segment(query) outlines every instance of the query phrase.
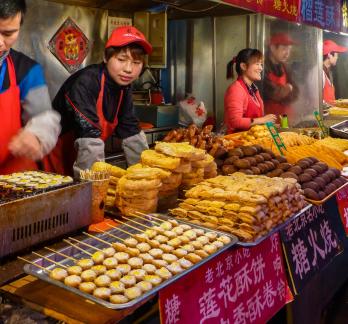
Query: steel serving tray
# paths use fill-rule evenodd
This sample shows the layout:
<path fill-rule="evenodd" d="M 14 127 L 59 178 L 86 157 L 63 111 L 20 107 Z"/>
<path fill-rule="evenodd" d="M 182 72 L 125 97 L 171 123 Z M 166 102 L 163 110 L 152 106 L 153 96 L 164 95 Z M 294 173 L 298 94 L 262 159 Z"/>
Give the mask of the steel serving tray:
<path fill-rule="evenodd" d="M 237 238 L 233 235 L 222 232 L 221 231 L 211 230 L 201 226 L 183 221 L 161 214 L 154 214 L 163 220 L 174 219 L 180 224 L 188 224 L 193 228 L 199 228 L 204 230 L 207 232 L 214 232 L 220 235 L 231 237 L 231 242 L 220 249 L 189 268 L 167 280 L 165 280 L 159 285 L 135 299 L 123 304 L 116 304 L 97 298 L 92 295 L 83 292 L 78 289 L 67 286 L 62 282 L 51 279 L 47 272 L 31 264 L 26 264 L 24 267 L 24 271 L 29 274 L 39 278 L 45 281 L 74 293 L 93 302 L 111 309 L 123 309 L 132 307 L 139 303 L 143 302 L 155 294 L 160 290 L 199 267 L 213 258 L 236 244 Z M 72 246 L 68 246 L 57 251 L 77 259 L 89 257 L 87 254 L 85 254 Z M 56 253 L 51 253 L 44 256 L 67 266 L 73 265 L 74 262 Z M 93 238 L 85 236 L 85 237 L 82 241 L 97 248 L 104 248 L 109 246 Z M 33 262 L 50 270 L 58 266 L 53 264 L 52 264 L 44 258 L 36 258 Z M 124 239 L 130 236 L 115 228 L 111 228 L 108 232 L 119 237 Z M 99 238 L 108 242 L 114 242 L 117 240 L 104 233 L 95 235 Z M 133 228 L 124 225 L 120 225 L 119 228 L 124 229 L 133 234 L 139 233 Z M 152 223 L 143 219 L 137 218 L 136 221 L 151 227 Z M 94 249 L 88 247 L 83 249 L 90 253 L 95 253 Z M 140 227 L 130 222 L 129 224 L 134 227 Z M 150 214 L 147 218 L 151 219 Z M 80 247 L 84 247 L 81 243 Z"/>
<path fill-rule="evenodd" d="M 343 130 L 346 128 L 348 129 L 348 120 L 344 120 L 346 121 L 343 121 L 331 126 L 329 129 L 330 135 L 332 135 L 341 138 L 348 139 L 348 130 L 347 132 Z"/>
<path fill-rule="evenodd" d="M 237 244 L 238 246 L 247 247 L 251 247 L 255 246 L 259 244 L 263 241 L 271 236 L 283 228 L 289 223 L 298 217 L 306 211 L 312 207 L 312 204 L 308 204 L 308 205 L 295 214 L 290 217 L 285 221 L 281 224 L 280 224 L 275 227 L 269 232 L 264 236 L 263 236 L 252 242 L 246 242 L 238 241 Z"/>
<path fill-rule="evenodd" d="M 81 182 L 68 185 L 58 189 L 51 190 L 46 192 L 0 204 L 0 258 L 19 251 L 44 241 L 55 238 L 83 227 L 88 226 L 91 222 L 91 183 L 87 182 Z"/>

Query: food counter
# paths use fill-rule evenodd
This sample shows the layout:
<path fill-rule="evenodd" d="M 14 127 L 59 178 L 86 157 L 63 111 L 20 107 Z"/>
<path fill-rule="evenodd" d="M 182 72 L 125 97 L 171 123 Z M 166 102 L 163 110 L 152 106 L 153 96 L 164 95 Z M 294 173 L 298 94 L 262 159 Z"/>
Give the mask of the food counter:
<path fill-rule="evenodd" d="M 94 308 L 118 320 L 150 300 L 159 293 L 159 306 L 163 321 L 174 316 L 184 322 L 189 312 L 195 319 L 236 320 L 237 302 L 245 305 L 244 318 L 251 322 L 259 323 L 270 319 L 287 303 L 299 319 L 305 318 L 303 299 L 321 274 L 336 271 L 336 264 L 345 264 L 347 240 L 343 232 L 345 204 L 348 199 L 346 188 L 347 181 L 335 167 L 345 163 L 340 154 L 333 150 L 335 159 L 331 160 L 319 151 L 333 148 L 322 148 L 327 142 L 314 143 L 312 139 L 303 136 L 284 133 L 284 141 L 288 147 L 311 145 L 310 153 L 315 154 L 319 150 L 318 157 L 306 157 L 307 147 L 302 153 L 282 156 L 271 146 L 263 128 L 263 136 L 258 139 L 263 145 L 256 144 L 250 134 L 214 138 L 214 134 L 206 130 L 199 139 L 210 142 L 210 152 L 215 154 L 215 158 L 204 150 L 184 143 L 157 143 L 154 149 L 145 151 L 142 155 L 141 164 L 133 166 L 126 171 L 102 162 L 97 162 L 90 172 L 109 172 L 110 178 L 107 201 L 118 215 L 115 220 L 95 224 L 84 234 L 66 236 L 60 244 L 22 256 L 26 263 L 24 271 L 44 281 L 38 280 L 25 284 L 44 291 L 59 291 L 64 298 L 71 296 L 82 309 L 86 308 L 81 300 L 90 300 Z M 27 294 L 30 288 L 16 289 L 10 283 L 3 288 L 7 296 L 15 295 L 39 304 L 44 298 Z M 335 280 L 329 280 L 323 290 L 330 297 L 347 276 L 344 272 L 336 274 Z M 174 198 L 174 206 L 169 207 L 168 216 L 155 213 L 158 202 L 169 196 Z M 60 319 L 65 310 L 72 317 L 74 312 L 53 301 L 49 304 L 53 316 Z M 304 245 L 304 250 L 312 253 L 298 263 L 291 246 L 299 247 L 300 240 Z M 269 294 L 256 313 L 252 301 L 261 291 Z M 246 271 L 248 288 L 238 287 L 240 271 Z M 204 303 L 209 296 L 216 300 L 216 308 L 209 313 Z M 186 308 L 185 294 L 193 297 L 190 310 Z M 23 272 L 17 268 L 16 273 L 7 274 L 6 282 Z M 311 301 L 310 310 L 318 306 L 318 297 Z M 172 314 L 169 310 L 179 306 L 183 305 Z M 259 261 L 258 275 L 254 272 Z M 273 267 L 274 271 L 263 271 Z M 345 143 L 339 142 L 342 149 Z"/>

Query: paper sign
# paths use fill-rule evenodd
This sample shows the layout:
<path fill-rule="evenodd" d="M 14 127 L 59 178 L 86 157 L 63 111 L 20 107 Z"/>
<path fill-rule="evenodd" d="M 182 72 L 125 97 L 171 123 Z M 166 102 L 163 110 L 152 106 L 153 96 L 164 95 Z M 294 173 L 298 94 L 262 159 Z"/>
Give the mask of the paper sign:
<path fill-rule="evenodd" d="M 279 234 L 276 233 L 255 247 L 247 248 L 237 248 L 226 251 L 164 289 L 160 293 L 160 305 L 161 319 L 163 324 L 181 323 L 179 324 L 204 323 L 214 324 L 229 323 L 264 323 L 268 320 L 288 302 L 292 300 L 292 296 L 288 294 L 288 286 L 283 261 Z"/>

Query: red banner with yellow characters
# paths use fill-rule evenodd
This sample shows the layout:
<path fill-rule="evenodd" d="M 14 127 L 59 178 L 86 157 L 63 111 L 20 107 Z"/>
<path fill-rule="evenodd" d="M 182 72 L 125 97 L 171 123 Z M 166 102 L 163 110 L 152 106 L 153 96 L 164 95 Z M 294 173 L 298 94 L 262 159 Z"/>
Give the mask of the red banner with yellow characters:
<path fill-rule="evenodd" d="M 298 21 L 298 17 L 300 14 L 300 0 L 223 0 L 224 2 L 229 3 L 236 6 L 247 9 L 257 12 L 272 16 L 289 21 Z"/>

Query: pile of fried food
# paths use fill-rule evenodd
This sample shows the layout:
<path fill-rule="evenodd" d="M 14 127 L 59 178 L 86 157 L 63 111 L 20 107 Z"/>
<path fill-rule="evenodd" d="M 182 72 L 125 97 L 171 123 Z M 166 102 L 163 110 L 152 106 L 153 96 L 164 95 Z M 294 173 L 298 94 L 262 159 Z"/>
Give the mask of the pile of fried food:
<path fill-rule="evenodd" d="M 317 144 L 326 146 L 334 149 L 339 150 L 342 152 L 348 150 L 348 140 L 339 138 L 326 137 L 326 138 L 319 140 L 316 142 Z"/>
<path fill-rule="evenodd" d="M 215 178 L 206 180 L 195 187 L 186 192 L 186 199 L 176 208 L 171 210 L 171 214 L 179 218 L 208 227 L 228 232 L 233 234 L 243 241 L 253 241 L 269 232 L 272 228 L 286 220 L 289 217 L 303 208 L 305 203 L 301 188 L 295 179 L 284 178 L 271 178 L 264 176 L 248 175 L 238 172 L 228 176 L 219 176 Z"/>
<path fill-rule="evenodd" d="M 123 304 L 139 297 L 174 276 L 186 270 L 231 242 L 231 237 L 224 235 L 219 235 L 214 232 L 194 228 L 186 224 L 179 224 L 175 219 L 162 222 L 158 222 L 156 226 L 151 227 L 141 234 L 135 234 L 125 239 L 112 241 L 106 247 L 96 252 L 89 258 L 76 260 L 74 264 L 66 267 L 58 267 L 53 269 L 49 275 L 51 279 L 59 281 L 70 287 L 78 289 L 83 292 L 115 304 Z M 117 238 L 114 231 L 113 237 Z"/>
<path fill-rule="evenodd" d="M 337 149 L 326 145 L 322 145 L 316 142 L 316 143 L 309 145 L 304 145 L 289 147 L 288 146 L 287 150 L 283 152 L 289 163 L 295 163 L 301 159 L 308 157 L 314 157 L 321 161 L 326 163 L 328 166 L 342 170 L 344 165 L 348 164 L 348 157 L 344 153 Z"/>
<path fill-rule="evenodd" d="M 224 138 L 230 140 L 237 140 L 242 141 L 243 145 L 246 145 L 257 144 L 257 141 L 264 138 L 271 138 L 271 136 L 269 132 L 267 127 L 264 125 L 256 125 L 251 127 L 248 131 L 244 132 L 230 134 L 225 136 Z"/>
<path fill-rule="evenodd" d="M 208 125 L 202 128 L 202 129 L 193 124 L 186 128 L 180 128 L 172 130 L 167 134 L 163 140 L 165 142 L 177 143 L 182 142 L 186 142 L 197 148 L 205 150 L 211 155 L 215 158 L 219 157 L 225 153 L 229 149 L 233 148 L 235 143 L 232 139 L 226 139 L 222 136 L 219 136 L 213 133 L 212 134 L 213 125 Z"/>
<path fill-rule="evenodd" d="M 259 145 L 251 145 L 249 146 L 243 146 L 229 150 L 227 158 L 223 160 L 216 160 L 224 175 L 228 175 L 238 171 L 250 175 L 258 175 L 263 174 L 272 177 L 283 177 L 282 174 L 291 167 L 284 156 L 275 155 L 270 149 L 266 149 Z"/>
<path fill-rule="evenodd" d="M 134 216 L 135 212 L 151 213 L 156 211 L 159 199 L 164 199 L 170 197 L 177 197 L 179 187 L 190 188 L 207 178 L 215 177 L 217 174 L 217 167 L 212 156 L 208 154 L 203 150 L 195 148 L 187 143 L 172 143 L 158 142 L 155 147 L 155 150 L 146 150 L 141 153 L 141 162 L 128 168 L 124 175 L 117 181 L 115 206 L 126 216 Z"/>
<path fill-rule="evenodd" d="M 348 116 L 348 99 L 338 99 L 333 102 L 333 106 L 329 108 L 329 114 L 332 115 L 337 115 Z"/>

